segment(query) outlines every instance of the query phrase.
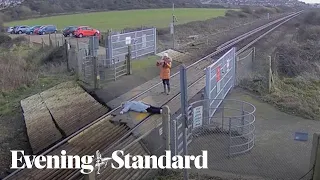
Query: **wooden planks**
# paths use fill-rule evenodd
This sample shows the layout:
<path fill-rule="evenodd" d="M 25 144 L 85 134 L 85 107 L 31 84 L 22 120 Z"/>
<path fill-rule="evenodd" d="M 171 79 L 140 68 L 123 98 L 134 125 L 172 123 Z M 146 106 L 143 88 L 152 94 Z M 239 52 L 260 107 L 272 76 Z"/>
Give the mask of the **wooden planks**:
<path fill-rule="evenodd" d="M 45 91 L 27 98 L 21 101 L 21 106 L 23 110 L 27 128 L 27 132 L 33 152 L 33 153 L 37 153 L 53 144 L 62 138 L 71 134 L 100 117 L 108 112 L 107 108 L 99 103 L 78 85 L 77 83 L 70 81 L 58 85 Z"/>
<path fill-rule="evenodd" d="M 61 139 L 62 135 L 56 127 L 42 99 L 38 93 L 21 101 L 21 105 L 23 109 L 26 126 L 30 144 L 32 148 L 33 153 L 37 153 L 52 144 Z"/>

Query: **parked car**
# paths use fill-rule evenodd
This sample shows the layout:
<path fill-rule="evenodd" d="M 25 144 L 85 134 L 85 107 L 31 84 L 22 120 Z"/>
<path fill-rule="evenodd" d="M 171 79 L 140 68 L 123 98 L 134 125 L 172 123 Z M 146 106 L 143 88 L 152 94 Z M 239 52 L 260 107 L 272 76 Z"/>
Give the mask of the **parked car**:
<path fill-rule="evenodd" d="M 17 34 L 22 34 L 26 32 L 26 31 L 29 27 L 30 26 L 22 25 L 24 26 L 19 26 L 15 28 L 14 33 Z"/>
<path fill-rule="evenodd" d="M 65 37 L 69 36 L 73 36 L 75 31 L 77 28 L 78 27 L 73 26 L 69 26 L 65 28 L 62 33 Z"/>
<path fill-rule="evenodd" d="M 20 26 L 14 26 L 12 32 L 11 30 L 11 34 L 14 34 L 16 29 Z"/>
<path fill-rule="evenodd" d="M 41 27 L 41 25 L 38 25 L 30 27 L 26 30 L 26 34 L 34 34 L 34 30 Z"/>
<path fill-rule="evenodd" d="M 38 34 L 39 30 L 44 27 L 46 26 L 42 26 L 38 28 L 35 28 L 33 32 L 34 34 Z"/>
<path fill-rule="evenodd" d="M 47 25 L 42 27 L 38 30 L 38 34 L 40 35 L 49 34 L 56 33 L 57 31 L 57 30 L 56 26 L 52 25 Z"/>
<path fill-rule="evenodd" d="M 77 37 L 81 38 L 87 36 L 99 36 L 100 38 L 100 33 L 99 31 L 88 26 L 81 26 L 77 28 L 74 33 L 74 36 Z"/>
<path fill-rule="evenodd" d="M 7 29 L 7 33 L 12 33 L 14 28 L 15 27 L 10 27 Z"/>

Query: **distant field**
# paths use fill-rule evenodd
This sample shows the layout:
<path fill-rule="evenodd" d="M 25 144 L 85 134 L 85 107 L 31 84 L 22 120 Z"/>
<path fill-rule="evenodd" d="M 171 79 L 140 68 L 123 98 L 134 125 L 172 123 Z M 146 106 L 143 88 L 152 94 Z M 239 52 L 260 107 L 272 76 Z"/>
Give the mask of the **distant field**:
<path fill-rule="evenodd" d="M 167 27 L 172 20 L 172 9 L 150 9 L 146 10 L 139 10 L 117 11 L 100 12 L 68 15 L 55 16 L 49 17 L 30 19 L 21 21 L 17 21 L 9 22 L 5 24 L 6 26 L 21 25 L 35 25 L 52 24 L 56 25 L 58 29 L 62 29 L 66 26 L 75 25 L 88 25 L 103 31 L 110 29 L 122 29 L 128 27 L 139 27 L 142 25 L 146 26 Z M 225 15 L 226 9 L 215 9 L 193 8 L 176 8 L 175 11 L 175 15 L 177 19 L 179 24 L 185 23 L 193 21 L 204 20 L 216 17 Z"/>

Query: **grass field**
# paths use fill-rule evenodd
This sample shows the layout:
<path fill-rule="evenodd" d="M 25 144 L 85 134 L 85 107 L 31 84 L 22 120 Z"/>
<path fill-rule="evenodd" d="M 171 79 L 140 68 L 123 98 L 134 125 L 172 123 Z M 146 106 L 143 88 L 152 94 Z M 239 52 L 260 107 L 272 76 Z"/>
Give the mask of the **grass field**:
<path fill-rule="evenodd" d="M 101 31 L 105 31 L 109 29 L 121 29 L 129 27 L 151 26 L 155 26 L 159 28 L 168 27 L 170 22 L 172 21 L 172 9 L 149 9 L 147 10 L 139 10 L 117 11 L 100 12 L 79 14 L 67 15 L 56 16 L 39 18 L 31 19 L 20 21 L 9 22 L 5 24 L 6 26 L 21 25 L 35 25 L 52 24 L 56 25 L 59 30 L 67 26 L 74 25 L 88 25 L 98 29 Z M 194 8 L 176 8 L 175 11 L 175 15 L 178 21 L 177 25 L 193 21 L 204 20 L 216 17 L 225 15 L 226 9 L 216 9 Z"/>

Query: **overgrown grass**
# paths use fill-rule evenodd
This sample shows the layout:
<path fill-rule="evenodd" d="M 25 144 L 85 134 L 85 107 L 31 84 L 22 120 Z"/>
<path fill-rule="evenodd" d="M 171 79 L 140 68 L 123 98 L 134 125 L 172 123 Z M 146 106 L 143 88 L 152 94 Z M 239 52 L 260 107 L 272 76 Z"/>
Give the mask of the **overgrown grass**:
<path fill-rule="evenodd" d="M 22 25 L 54 24 L 60 29 L 72 25 L 88 25 L 103 31 L 110 29 L 122 29 L 130 27 L 151 26 L 155 26 L 159 28 L 169 27 L 169 24 L 172 20 L 172 9 L 148 9 L 146 10 L 139 10 L 117 11 L 99 12 L 57 16 L 41 18 L 31 19 L 27 20 L 10 22 L 5 24 L 5 26 Z M 178 24 L 181 24 L 193 21 L 204 20 L 216 17 L 225 15 L 226 9 L 221 9 L 189 8 L 176 8 L 175 11 L 175 15 L 178 20 Z"/>
<path fill-rule="evenodd" d="M 73 78 L 73 76 L 66 75 L 66 65 L 59 55 L 59 48 L 49 47 L 42 48 L 35 46 L 30 46 L 27 42 L 22 39 L 18 41 L 14 39 L 6 44 L 1 44 L 0 63 L 0 116 L 13 115 L 20 112 L 19 108 L 20 106 L 19 101 L 29 96 L 42 91 L 59 83 Z"/>
<path fill-rule="evenodd" d="M 320 120 L 320 80 L 309 80 L 302 77 L 295 78 L 288 78 L 280 79 L 276 78 L 274 89 L 272 93 L 265 96 L 264 97 L 265 100 L 275 105 L 282 110 L 288 113 L 310 119 L 316 120 Z"/>
<path fill-rule="evenodd" d="M 8 92 L 2 92 L 0 95 L 0 117 L 3 116 L 11 116 L 16 115 L 16 114 L 21 112 L 20 103 L 21 100 L 33 95 L 41 92 L 52 87 L 68 80 L 74 80 L 73 76 L 53 75 L 49 75 L 51 76 L 46 76 L 40 77 L 34 82 L 31 85 L 27 86 L 24 85 L 12 91 Z"/>
<path fill-rule="evenodd" d="M 267 86 L 268 78 L 264 78 L 263 81 L 244 81 L 241 86 L 258 93 L 262 98 L 264 100 L 274 105 L 283 111 L 291 114 L 314 120 L 320 120 L 320 53 L 319 49 L 320 45 L 318 42 L 320 37 L 320 23 L 316 23 L 320 16 L 320 11 L 315 14 L 314 12 L 308 13 L 301 17 L 296 22 L 300 24 L 296 32 L 292 32 L 292 39 L 288 39 L 286 42 L 282 42 L 277 45 L 273 54 L 278 54 L 275 58 L 273 57 L 274 62 L 272 63 L 273 75 L 273 84 L 271 93 L 268 92 Z M 309 17 L 309 21 L 304 20 Z"/>

